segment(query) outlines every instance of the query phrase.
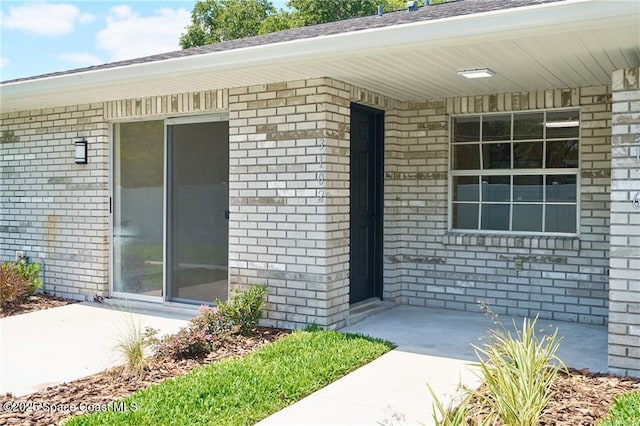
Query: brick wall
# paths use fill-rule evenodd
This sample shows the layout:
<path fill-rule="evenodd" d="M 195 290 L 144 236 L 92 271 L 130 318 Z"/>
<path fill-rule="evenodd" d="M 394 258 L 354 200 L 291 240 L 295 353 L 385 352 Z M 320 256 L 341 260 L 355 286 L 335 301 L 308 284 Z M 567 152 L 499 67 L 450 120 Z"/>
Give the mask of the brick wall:
<path fill-rule="evenodd" d="M 108 291 L 108 163 L 109 141 L 108 125 L 104 117 L 102 103 L 2 114 L 0 128 L 0 259 L 13 261 L 16 250 L 21 250 L 34 261 L 44 263 L 45 290 L 66 297 L 84 300 L 98 294 L 106 296 Z M 74 164 L 74 141 L 78 139 L 86 139 L 88 143 L 88 164 Z"/>
<path fill-rule="evenodd" d="M 613 88 L 613 120 L 612 135 L 611 223 L 609 329 L 609 364 L 613 371 L 619 373 L 640 376 L 640 153 L 636 151 L 640 149 L 640 67 L 614 71 L 612 80 Z"/>
<path fill-rule="evenodd" d="M 609 203 L 608 196 L 610 176 L 610 90 L 607 86 L 582 88 L 442 99 L 398 103 L 396 130 L 387 136 L 394 138 L 385 153 L 385 246 L 385 280 L 391 278 L 394 286 L 400 286 L 400 301 L 407 304 L 452 309 L 478 311 L 478 300 L 486 301 L 497 314 L 540 316 L 546 318 L 602 324 L 607 320 Z M 447 231 L 448 195 L 449 120 L 451 115 L 503 111 L 533 110 L 560 107 L 580 107 L 582 113 L 580 154 L 581 166 L 580 238 L 477 235 Z M 516 262 L 523 265 L 521 269 L 516 268 Z"/>
<path fill-rule="evenodd" d="M 349 103 L 345 102 L 338 88 L 331 87 L 328 80 L 318 79 L 230 89 L 229 97 L 230 131 L 230 220 L 229 224 L 230 282 L 232 289 L 259 283 L 269 284 L 266 322 L 279 326 L 292 327 L 315 323 L 325 326 L 343 325 L 348 307 L 348 127 Z"/>

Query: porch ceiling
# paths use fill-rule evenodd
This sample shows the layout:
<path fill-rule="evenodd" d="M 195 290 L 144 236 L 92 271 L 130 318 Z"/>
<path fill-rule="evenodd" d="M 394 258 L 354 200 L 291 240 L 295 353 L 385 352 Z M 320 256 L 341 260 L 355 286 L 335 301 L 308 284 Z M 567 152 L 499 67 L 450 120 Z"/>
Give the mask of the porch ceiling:
<path fill-rule="evenodd" d="M 2 112 L 184 92 L 233 87 L 319 77 L 330 77 L 401 100 L 610 84 L 612 70 L 640 65 L 640 4 L 635 1 L 586 1 L 576 0 L 534 7 L 398 26 L 200 55 L 3 84 L 0 88 Z M 468 80 L 457 75 L 457 70 L 488 67 L 496 74 L 492 79 Z"/>

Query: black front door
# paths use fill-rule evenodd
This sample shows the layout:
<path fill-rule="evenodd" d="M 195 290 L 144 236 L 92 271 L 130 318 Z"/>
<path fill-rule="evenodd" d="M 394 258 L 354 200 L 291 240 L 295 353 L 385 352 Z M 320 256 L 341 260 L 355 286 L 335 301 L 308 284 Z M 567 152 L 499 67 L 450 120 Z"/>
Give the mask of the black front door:
<path fill-rule="evenodd" d="M 351 104 L 350 175 L 350 304 L 374 297 L 381 297 L 382 271 L 382 172 L 383 134 L 384 112 L 355 104 Z"/>

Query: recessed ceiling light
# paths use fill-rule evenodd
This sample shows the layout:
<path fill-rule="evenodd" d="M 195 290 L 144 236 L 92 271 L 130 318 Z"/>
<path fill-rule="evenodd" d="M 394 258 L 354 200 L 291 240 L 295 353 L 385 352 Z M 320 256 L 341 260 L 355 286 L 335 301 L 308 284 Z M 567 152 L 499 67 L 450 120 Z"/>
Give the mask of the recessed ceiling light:
<path fill-rule="evenodd" d="M 461 70 L 456 73 L 468 79 L 487 78 L 492 77 L 496 74 L 488 68 L 479 68 L 481 69 L 477 69 Z"/>

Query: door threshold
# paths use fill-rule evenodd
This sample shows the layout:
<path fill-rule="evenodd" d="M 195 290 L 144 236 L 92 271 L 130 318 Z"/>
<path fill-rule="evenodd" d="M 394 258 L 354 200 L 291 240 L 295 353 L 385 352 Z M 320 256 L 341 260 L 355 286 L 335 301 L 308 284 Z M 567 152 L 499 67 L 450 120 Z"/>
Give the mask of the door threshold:
<path fill-rule="evenodd" d="M 162 302 L 154 302 L 116 297 L 114 298 L 105 298 L 103 303 L 88 302 L 106 308 L 111 309 L 139 314 L 189 320 L 198 314 L 199 305 L 196 305 L 166 301 Z"/>
<path fill-rule="evenodd" d="M 380 312 L 390 309 L 396 305 L 396 303 L 389 301 L 384 301 L 379 298 L 373 297 L 350 305 L 349 310 L 349 315 L 346 322 L 348 326 L 352 325 Z"/>

